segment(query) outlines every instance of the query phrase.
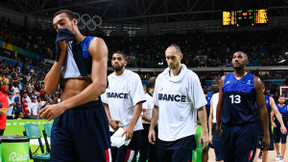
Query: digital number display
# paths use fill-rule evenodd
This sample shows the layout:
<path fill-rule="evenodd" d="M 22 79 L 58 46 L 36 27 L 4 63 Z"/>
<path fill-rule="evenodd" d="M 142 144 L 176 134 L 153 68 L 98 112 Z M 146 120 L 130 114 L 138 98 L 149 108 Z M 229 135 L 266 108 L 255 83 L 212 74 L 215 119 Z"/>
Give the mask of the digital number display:
<path fill-rule="evenodd" d="M 267 9 L 251 9 L 247 10 L 240 10 L 228 11 L 224 11 L 222 12 L 223 18 L 223 26 L 252 26 L 262 24 L 267 24 L 268 22 Z"/>

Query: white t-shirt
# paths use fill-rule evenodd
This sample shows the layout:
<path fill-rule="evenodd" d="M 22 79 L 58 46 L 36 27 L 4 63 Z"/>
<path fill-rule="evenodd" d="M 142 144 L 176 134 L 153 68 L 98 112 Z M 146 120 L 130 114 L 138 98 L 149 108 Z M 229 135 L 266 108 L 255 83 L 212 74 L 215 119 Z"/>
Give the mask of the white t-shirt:
<path fill-rule="evenodd" d="M 159 107 L 159 116 L 158 125 L 159 139 L 166 141 L 173 141 L 195 134 L 196 132 L 197 109 L 207 104 L 198 76 L 194 72 L 190 70 L 183 64 L 181 64 L 182 66 L 180 73 L 176 76 L 170 78 L 169 72 L 169 68 L 167 68 L 160 74 L 158 76 L 156 80 L 155 89 L 153 96 L 153 104 Z"/>
<path fill-rule="evenodd" d="M 37 111 L 38 107 L 38 103 L 37 102 L 33 103 L 32 101 L 31 106 L 31 113 L 32 111 L 31 116 L 33 113 L 33 117 L 34 116 L 38 114 Z"/>
<path fill-rule="evenodd" d="M 211 100 L 213 108 L 213 116 L 212 123 L 216 123 L 216 112 L 217 106 L 219 99 L 219 93 L 215 93 L 214 95 L 213 93 Z"/>
<path fill-rule="evenodd" d="M 120 120 L 119 126 L 123 128 L 127 127 L 129 124 L 132 118 L 134 111 L 135 105 L 140 102 L 146 100 L 141 80 L 138 74 L 126 69 L 121 75 L 117 76 L 113 73 L 108 76 L 108 86 L 105 93 L 101 95 L 102 102 L 108 104 L 110 112 L 111 119 L 114 120 Z M 140 117 L 139 115 L 139 119 L 136 124 L 134 128 L 134 131 L 143 129 L 143 128 Z"/>
<path fill-rule="evenodd" d="M 142 109 L 145 113 L 145 114 L 151 118 L 152 118 L 153 106 L 154 106 L 153 103 L 153 97 L 148 93 L 146 93 L 145 96 L 146 96 L 146 100 L 142 105 Z M 142 123 L 149 124 L 151 123 L 142 119 Z"/>

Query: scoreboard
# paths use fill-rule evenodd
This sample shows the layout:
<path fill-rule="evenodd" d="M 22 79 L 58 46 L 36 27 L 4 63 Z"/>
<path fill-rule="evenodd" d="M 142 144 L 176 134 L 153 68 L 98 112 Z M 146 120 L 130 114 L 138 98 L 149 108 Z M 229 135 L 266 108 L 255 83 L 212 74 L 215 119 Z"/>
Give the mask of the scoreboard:
<path fill-rule="evenodd" d="M 222 21 L 223 26 L 252 26 L 262 24 L 266 24 L 268 23 L 267 10 L 268 9 L 250 9 L 246 10 L 242 10 L 224 11 L 222 12 L 223 18 L 223 23 Z"/>

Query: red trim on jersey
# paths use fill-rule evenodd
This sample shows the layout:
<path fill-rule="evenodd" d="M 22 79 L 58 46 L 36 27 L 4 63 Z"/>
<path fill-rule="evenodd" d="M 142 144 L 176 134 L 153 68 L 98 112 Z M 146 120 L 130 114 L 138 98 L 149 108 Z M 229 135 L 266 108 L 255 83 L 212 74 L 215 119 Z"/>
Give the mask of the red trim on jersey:
<path fill-rule="evenodd" d="M 110 160 L 110 153 L 109 149 L 107 149 L 105 150 L 106 162 L 110 162 L 111 158 Z"/>
<path fill-rule="evenodd" d="M 125 162 L 127 162 L 129 159 L 131 152 L 130 148 L 129 150 L 128 148 L 126 154 L 125 158 Z"/>
<path fill-rule="evenodd" d="M 253 150 L 250 150 L 249 152 L 249 156 L 248 160 L 251 161 L 252 159 L 253 154 Z"/>

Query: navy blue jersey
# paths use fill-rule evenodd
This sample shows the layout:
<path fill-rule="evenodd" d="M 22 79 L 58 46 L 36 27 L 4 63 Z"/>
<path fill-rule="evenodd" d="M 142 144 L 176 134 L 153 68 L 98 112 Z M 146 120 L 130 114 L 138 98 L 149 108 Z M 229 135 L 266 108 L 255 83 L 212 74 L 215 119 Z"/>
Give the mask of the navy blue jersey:
<path fill-rule="evenodd" d="M 270 121 L 271 117 L 271 111 L 270 100 L 270 96 L 266 96 L 265 94 L 265 105 L 268 113 L 269 119 L 269 131 L 271 134 L 271 126 L 270 128 L 271 124 L 271 119 Z M 258 124 L 258 135 L 262 138 L 263 138 L 264 132 L 261 121 L 259 115 L 257 116 Z M 255 107 L 257 110 L 257 105 L 255 102 Z"/>
<path fill-rule="evenodd" d="M 285 103 L 283 107 L 282 105 L 282 107 L 277 104 L 277 108 L 280 113 L 282 117 L 283 122 L 286 128 L 287 124 L 287 123 L 288 119 L 287 121 L 288 115 L 287 106 Z M 280 125 L 280 124 L 276 117 L 274 115 L 275 123 L 277 126 L 278 128 Z"/>
<path fill-rule="evenodd" d="M 224 99 L 223 110 L 221 116 L 221 120 L 223 124 L 230 125 L 241 125 L 251 123 L 253 123 L 257 121 L 257 113 L 255 108 L 256 96 L 256 92 L 254 84 L 254 75 L 249 73 L 239 80 L 237 80 L 233 74 L 234 73 L 229 73 L 225 78 L 222 89 L 224 94 Z"/>
<path fill-rule="evenodd" d="M 213 92 L 211 91 L 207 94 L 206 98 L 207 102 L 206 106 L 207 120 L 208 120 L 210 113 L 210 101 L 213 95 Z"/>

